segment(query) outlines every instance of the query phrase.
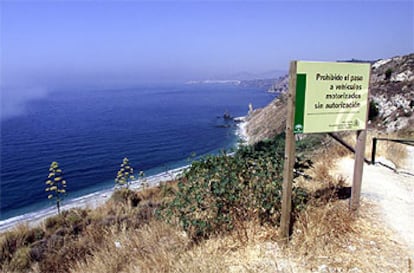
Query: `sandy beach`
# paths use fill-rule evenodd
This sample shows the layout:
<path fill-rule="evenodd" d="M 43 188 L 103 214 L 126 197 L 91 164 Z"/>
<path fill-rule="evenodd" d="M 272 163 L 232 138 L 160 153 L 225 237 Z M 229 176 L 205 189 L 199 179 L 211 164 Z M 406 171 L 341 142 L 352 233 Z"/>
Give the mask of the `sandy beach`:
<path fill-rule="evenodd" d="M 27 224 L 30 226 L 34 226 L 40 223 L 49 217 L 57 214 L 56 207 L 51 205 L 50 207 L 36 211 L 13 217 L 0 221 L 0 233 L 11 229 L 19 224 Z M 62 210 L 68 210 L 74 208 L 94 208 L 105 203 L 111 196 L 115 188 L 111 188 L 92 193 L 79 197 L 63 201 Z M 158 186 L 161 183 L 175 179 L 181 175 L 188 166 L 181 167 L 144 178 L 150 187 Z M 138 180 L 131 181 L 130 189 L 140 189 L 143 180 Z"/>
<path fill-rule="evenodd" d="M 0 233 L 11 229 L 19 224 L 27 224 L 30 226 L 34 226 L 39 224 L 47 218 L 57 214 L 56 207 L 52 205 L 50 207 L 36 211 L 13 217 L 0 221 Z M 105 203 L 111 196 L 114 191 L 114 188 L 107 189 L 95 192 L 75 198 L 64 200 L 61 209 L 64 210 L 68 210 L 74 208 L 95 208 Z M 189 165 L 185 166 L 144 178 L 148 184 L 149 187 L 153 187 L 157 186 L 161 183 L 175 179 L 181 175 L 185 169 L 189 167 Z M 248 137 L 246 133 L 246 117 L 238 117 L 234 120 L 238 122 L 235 134 L 240 139 L 243 144 L 248 143 Z M 143 181 L 138 179 L 131 182 L 130 189 L 139 189 Z"/>

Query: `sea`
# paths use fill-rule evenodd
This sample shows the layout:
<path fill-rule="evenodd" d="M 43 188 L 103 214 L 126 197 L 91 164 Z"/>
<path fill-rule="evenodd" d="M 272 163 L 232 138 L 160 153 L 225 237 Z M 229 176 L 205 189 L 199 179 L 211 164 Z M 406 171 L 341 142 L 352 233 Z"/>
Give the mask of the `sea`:
<path fill-rule="evenodd" d="M 127 157 L 136 174 L 143 170 L 146 176 L 154 175 L 184 166 L 208 154 L 216 154 L 223 150 L 231 151 L 239 141 L 237 134 L 237 123 L 222 116 L 227 113 L 233 117 L 246 116 L 250 102 L 255 109 L 266 105 L 275 97 L 262 88 L 242 87 L 230 84 L 166 84 L 107 89 L 97 89 L 67 88 L 63 90 L 55 89 L 42 96 L 25 101 L 19 114 L 1 117 L 1 139 L 0 224 L 10 218 L 38 211 L 55 205 L 46 197 L 45 182 L 51 162 L 56 160 L 63 171 L 67 184 L 67 195 L 65 200 L 72 200 L 101 190 L 114 188 L 114 180 L 123 158 Z"/>

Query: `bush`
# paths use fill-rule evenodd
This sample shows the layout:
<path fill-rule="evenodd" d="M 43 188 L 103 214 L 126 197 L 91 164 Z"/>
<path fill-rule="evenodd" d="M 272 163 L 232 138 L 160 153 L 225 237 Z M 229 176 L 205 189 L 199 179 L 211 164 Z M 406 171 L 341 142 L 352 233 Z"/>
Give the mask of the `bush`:
<path fill-rule="evenodd" d="M 33 243 L 43 238 L 44 234 L 43 230 L 40 228 L 34 228 L 30 229 L 26 226 L 22 226 L 18 228 L 18 229 L 4 233 L 1 239 L 0 244 L 0 269 L 2 269 L 2 265 L 11 262 L 12 259 L 17 259 L 12 263 L 15 265 L 24 264 L 25 259 L 23 259 L 22 253 L 20 249 L 25 248 L 29 246 Z"/>
<path fill-rule="evenodd" d="M 390 68 L 388 68 L 385 72 L 385 80 L 390 80 L 391 78 L 391 74 L 392 76 L 393 70 Z"/>
<path fill-rule="evenodd" d="M 370 120 L 374 120 L 377 116 L 378 118 L 379 112 L 379 108 L 377 103 L 371 100 L 369 103 L 369 108 L 368 119 Z"/>
<path fill-rule="evenodd" d="M 178 184 L 178 190 L 175 194 L 175 198 L 163 206 L 160 212 L 160 216 L 170 220 L 175 217 L 194 240 L 209 237 L 212 233 L 229 231 L 239 224 L 247 220 L 257 219 L 262 223 L 269 223 L 276 226 L 279 222 L 281 204 L 282 178 L 284 147 L 284 136 L 282 135 L 272 140 L 261 142 L 253 146 L 242 147 L 232 156 L 225 154 L 218 156 L 209 156 L 192 164 Z M 302 209 L 307 198 L 307 194 L 304 190 L 294 187 L 293 192 L 293 209 Z"/>
<path fill-rule="evenodd" d="M 85 227 L 90 223 L 91 219 L 89 214 L 90 210 L 86 209 L 75 208 L 67 211 L 63 211 L 60 215 L 57 215 L 47 218 L 44 223 L 45 229 L 50 235 L 57 232 L 64 233 L 60 235 L 72 234 L 70 235 L 76 235 Z"/>
<path fill-rule="evenodd" d="M 116 203 L 124 204 L 125 205 L 129 205 L 133 207 L 135 207 L 140 203 L 141 199 L 136 192 L 126 188 L 121 188 L 115 190 L 110 199 Z"/>
<path fill-rule="evenodd" d="M 14 254 L 13 257 L 8 266 L 8 269 L 12 271 L 19 272 L 24 272 L 28 271 L 29 268 L 31 263 L 29 252 L 30 252 L 30 247 L 21 247 L 23 248 L 19 248 Z"/>

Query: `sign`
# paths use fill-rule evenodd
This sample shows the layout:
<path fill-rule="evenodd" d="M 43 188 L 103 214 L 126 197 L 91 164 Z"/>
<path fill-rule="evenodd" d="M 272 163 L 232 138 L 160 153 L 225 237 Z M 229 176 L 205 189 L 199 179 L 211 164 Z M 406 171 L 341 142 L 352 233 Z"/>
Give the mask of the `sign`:
<path fill-rule="evenodd" d="M 294 133 L 313 133 L 332 132 L 354 130 L 364 130 L 366 127 L 366 123 L 368 107 L 368 95 L 370 72 L 370 64 L 362 63 L 312 62 L 297 61 L 296 74 L 296 96 L 294 126 Z"/>
<path fill-rule="evenodd" d="M 350 210 L 358 210 L 361 190 L 366 137 L 366 123 L 368 107 L 367 107 L 370 77 L 370 64 L 354 63 L 329 63 L 293 61 L 290 66 L 289 75 L 289 91 L 287 99 L 286 135 L 283 178 L 283 182 L 281 212 L 279 232 L 279 238 L 282 243 L 288 243 L 291 218 L 293 169 L 295 161 L 295 138 L 294 133 L 317 133 L 350 130 L 357 130 L 357 136 L 353 180 L 350 203 Z"/>

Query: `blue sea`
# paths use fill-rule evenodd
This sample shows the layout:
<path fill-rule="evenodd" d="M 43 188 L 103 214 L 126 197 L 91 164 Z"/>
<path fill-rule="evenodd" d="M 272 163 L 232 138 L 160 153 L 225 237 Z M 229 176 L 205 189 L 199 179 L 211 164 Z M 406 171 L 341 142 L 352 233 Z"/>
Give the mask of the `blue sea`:
<path fill-rule="evenodd" d="M 143 86 L 133 88 L 102 90 L 87 90 L 74 88 L 49 92 L 46 96 L 26 101 L 20 114 L 10 117 L 1 117 L 1 183 L 0 220 L 54 206 L 46 197 L 44 182 L 48 174 L 48 169 L 52 161 L 57 161 L 62 169 L 68 184 L 66 199 L 72 199 L 101 190 L 113 187 L 115 177 L 123 158 L 128 157 L 136 172 L 143 171 L 148 176 L 186 165 L 195 158 L 234 147 L 237 143 L 236 124 L 223 118 L 223 114 L 227 111 L 234 117 L 247 115 L 248 104 L 252 103 L 255 108 L 267 105 L 275 96 L 260 88 L 250 88 L 240 87 L 229 84 L 173 85 Z"/>

